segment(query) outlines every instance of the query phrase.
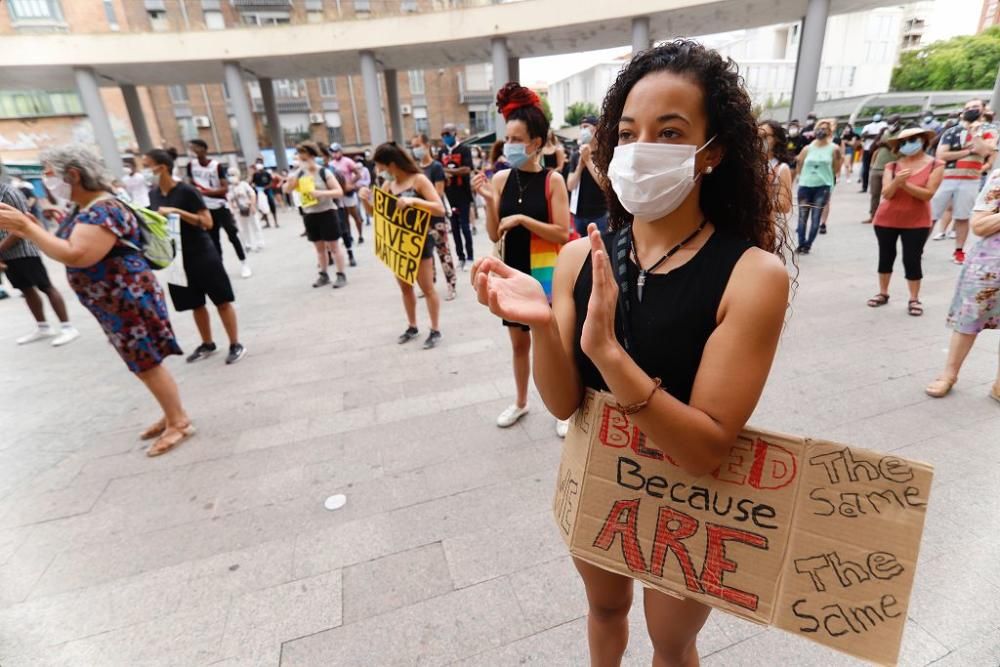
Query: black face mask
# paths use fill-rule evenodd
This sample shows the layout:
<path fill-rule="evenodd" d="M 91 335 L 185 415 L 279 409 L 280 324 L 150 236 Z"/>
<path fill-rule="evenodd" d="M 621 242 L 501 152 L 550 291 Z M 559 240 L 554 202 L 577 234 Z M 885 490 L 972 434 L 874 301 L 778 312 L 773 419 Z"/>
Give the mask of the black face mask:
<path fill-rule="evenodd" d="M 820 140 L 824 140 L 829 136 L 829 132 L 825 129 L 821 129 L 816 132 L 816 138 Z"/>
<path fill-rule="evenodd" d="M 966 122 L 974 122 L 980 119 L 981 113 L 980 109 L 968 109 L 963 112 L 962 117 Z"/>

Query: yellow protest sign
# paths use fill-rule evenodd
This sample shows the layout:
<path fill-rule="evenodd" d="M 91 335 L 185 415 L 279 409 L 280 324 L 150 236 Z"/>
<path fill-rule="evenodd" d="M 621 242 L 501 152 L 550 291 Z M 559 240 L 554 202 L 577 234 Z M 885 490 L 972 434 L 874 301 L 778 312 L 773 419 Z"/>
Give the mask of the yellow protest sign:
<path fill-rule="evenodd" d="M 759 623 L 771 625 L 851 655 L 887 666 L 897 661 L 915 571 L 933 470 L 925 464 L 822 440 L 744 429 L 721 465 L 713 474 L 695 477 L 679 467 L 618 410 L 611 394 L 588 391 L 565 439 L 553 509 L 556 521 L 572 555 L 607 570 L 627 575 L 656 590 L 696 601 Z"/>
<path fill-rule="evenodd" d="M 401 280 L 411 285 L 415 283 L 431 218 L 430 212 L 422 208 L 412 207 L 401 209 L 397 206 L 398 197 L 376 187 L 373 191 L 373 208 L 375 232 L 375 256 L 390 269 Z"/>
<path fill-rule="evenodd" d="M 296 190 L 299 192 L 301 205 L 304 208 L 315 206 L 318 202 L 317 198 L 313 194 L 316 189 L 315 179 L 310 175 L 304 174 L 298 178 Z"/>

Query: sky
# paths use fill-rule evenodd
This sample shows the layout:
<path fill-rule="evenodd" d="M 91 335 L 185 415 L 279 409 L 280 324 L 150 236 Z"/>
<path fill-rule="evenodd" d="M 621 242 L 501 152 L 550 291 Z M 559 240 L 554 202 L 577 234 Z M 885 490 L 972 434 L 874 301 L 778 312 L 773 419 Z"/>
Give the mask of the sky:
<path fill-rule="evenodd" d="M 618 48 L 590 51 L 554 56 L 522 59 L 520 65 L 521 80 L 523 84 L 553 83 L 574 73 L 630 52 L 630 46 L 623 46 Z M 928 3 L 926 41 L 931 42 L 963 34 L 971 34 L 976 31 L 982 7 L 982 0 L 932 0 Z"/>

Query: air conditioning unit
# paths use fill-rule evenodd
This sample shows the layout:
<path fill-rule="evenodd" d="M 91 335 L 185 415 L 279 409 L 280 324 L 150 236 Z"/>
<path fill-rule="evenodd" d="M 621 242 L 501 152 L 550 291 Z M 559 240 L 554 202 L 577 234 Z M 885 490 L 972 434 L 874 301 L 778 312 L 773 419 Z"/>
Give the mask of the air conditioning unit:
<path fill-rule="evenodd" d="M 407 104 L 404 104 L 400 106 L 400 107 L 402 115 L 411 115 L 412 113 L 412 109 L 411 105 Z"/>
<path fill-rule="evenodd" d="M 194 116 L 192 119 L 193 123 L 196 128 L 209 128 L 211 125 L 211 119 L 207 116 Z"/>
<path fill-rule="evenodd" d="M 310 124 L 325 124 L 325 118 L 324 114 L 320 113 L 309 113 L 309 120 Z"/>

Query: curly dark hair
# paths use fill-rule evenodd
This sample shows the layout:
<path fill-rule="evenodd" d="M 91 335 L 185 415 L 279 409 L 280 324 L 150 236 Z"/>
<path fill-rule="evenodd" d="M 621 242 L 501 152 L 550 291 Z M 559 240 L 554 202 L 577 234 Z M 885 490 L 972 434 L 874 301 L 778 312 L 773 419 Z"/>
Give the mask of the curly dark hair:
<path fill-rule="evenodd" d="M 542 140 L 542 146 L 546 142 L 550 131 L 548 122 L 540 105 L 540 99 L 534 91 L 515 82 L 508 82 L 498 92 L 496 98 L 496 106 L 506 121 L 519 120 L 525 123 L 530 138 L 537 138 Z"/>
<path fill-rule="evenodd" d="M 768 119 L 761 121 L 760 125 L 767 125 L 770 129 L 775 142 L 772 151 L 775 158 L 779 161 L 790 165 L 794 165 L 796 157 L 788 151 L 788 138 L 786 130 L 778 121 Z"/>
<path fill-rule="evenodd" d="M 595 166 L 605 175 L 618 142 L 618 127 L 627 96 L 635 84 L 649 73 L 670 71 L 687 77 L 699 85 L 703 91 L 708 137 L 716 136 L 713 145 L 724 149 L 724 157 L 711 175 L 702 176 L 699 204 L 702 212 L 717 228 L 738 235 L 787 262 L 785 251 L 790 249 L 787 230 L 775 224 L 768 186 L 768 165 L 759 143 L 757 122 L 753 114 L 751 101 L 734 61 L 691 40 L 675 40 L 637 54 L 620 73 L 606 95 L 596 133 Z M 612 189 L 606 187 L 611 228 L 616 229 L 632 221 L 632 215 L 627 212 Z"/>

